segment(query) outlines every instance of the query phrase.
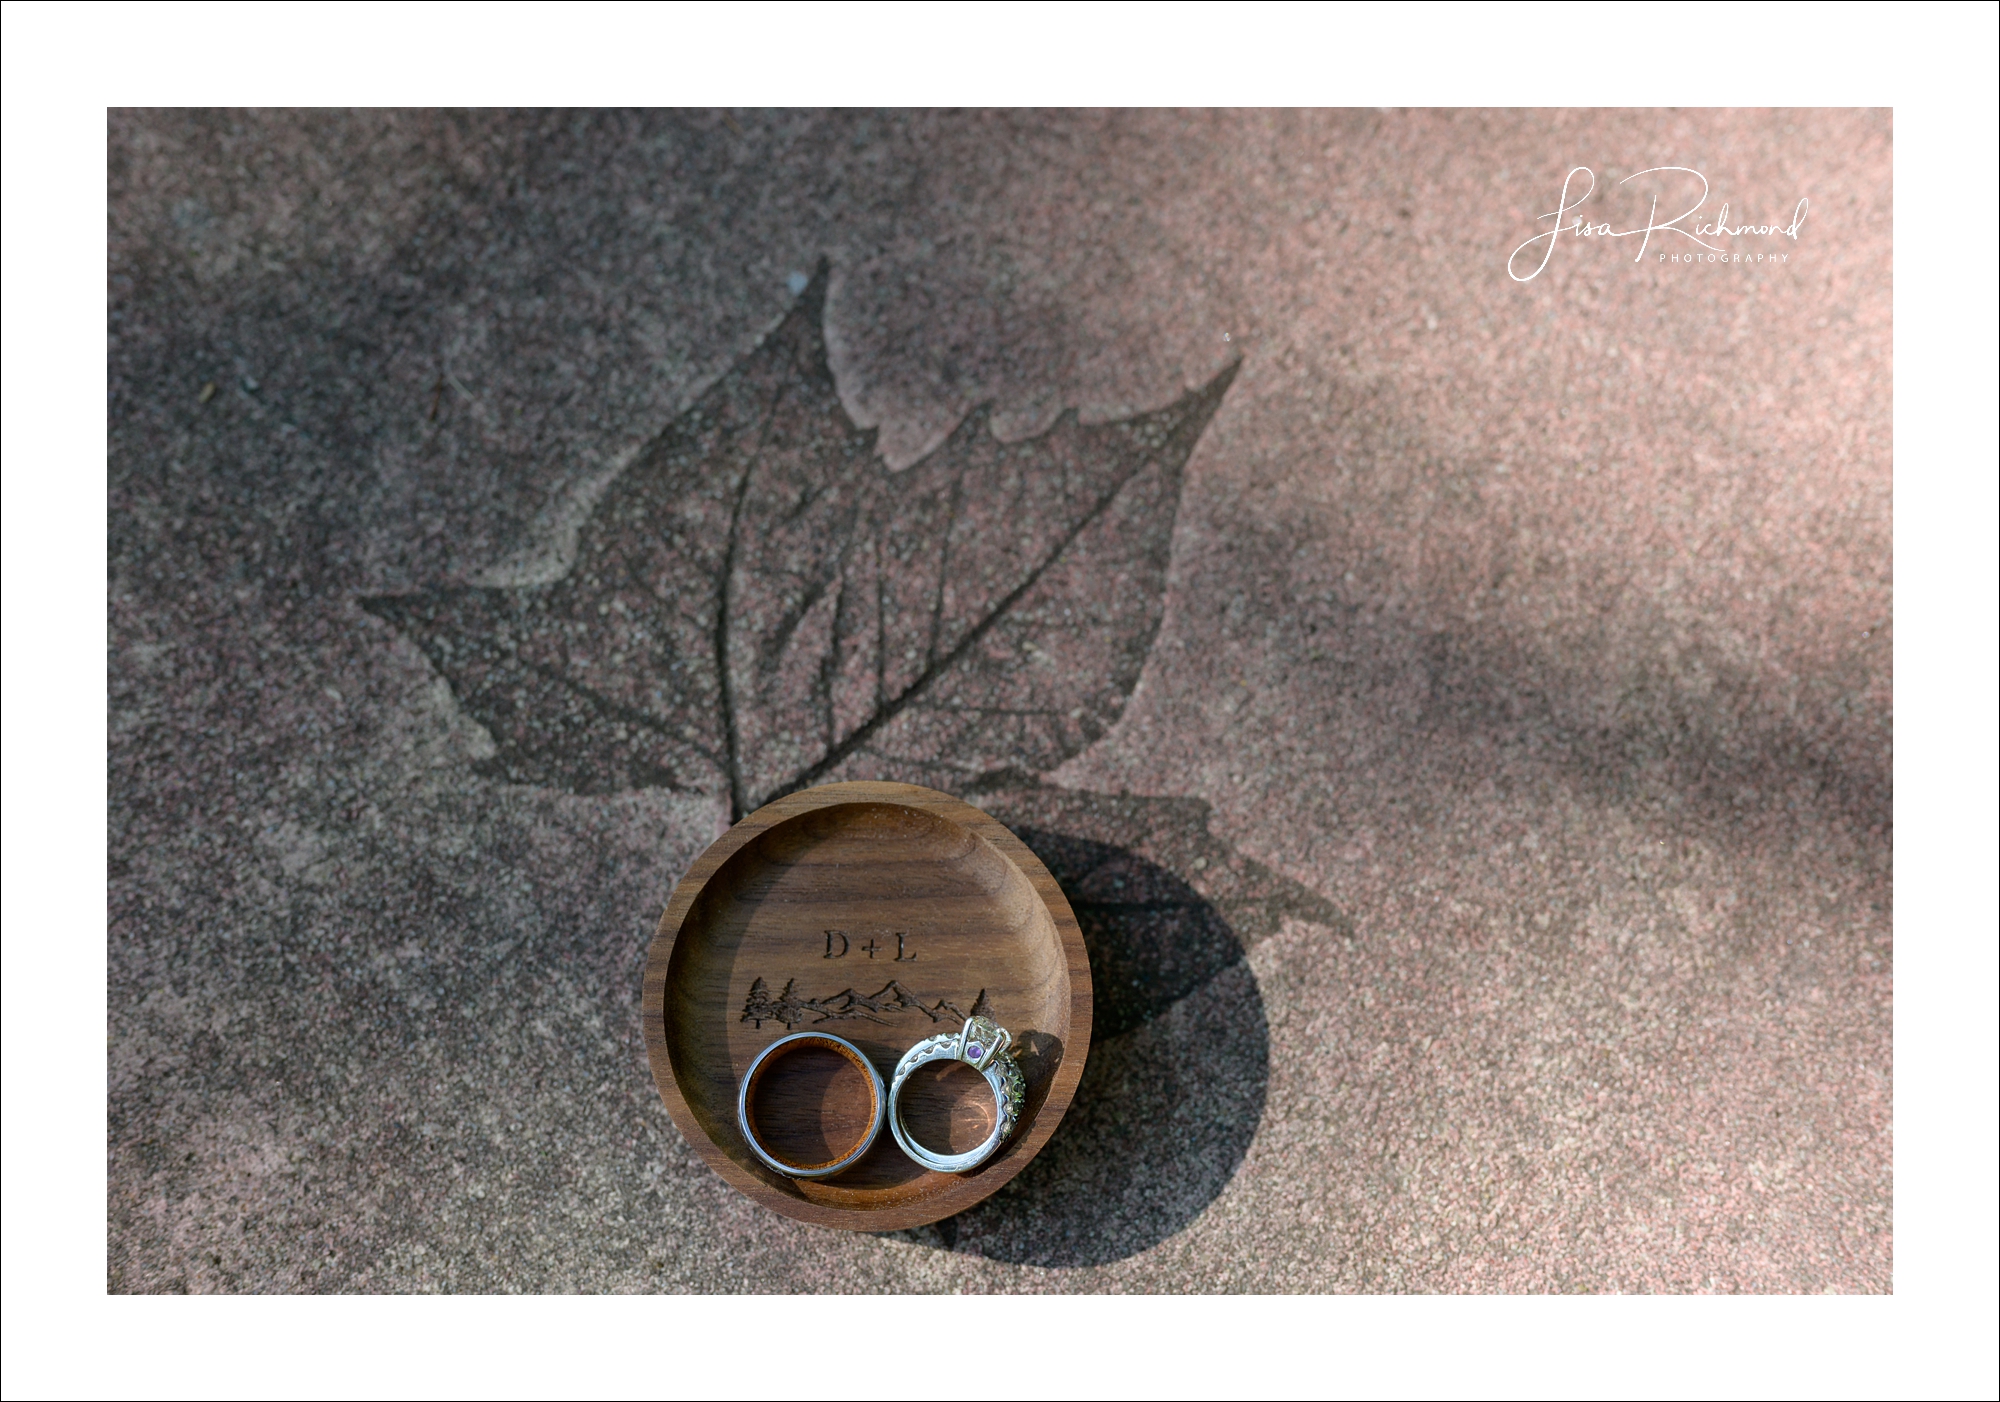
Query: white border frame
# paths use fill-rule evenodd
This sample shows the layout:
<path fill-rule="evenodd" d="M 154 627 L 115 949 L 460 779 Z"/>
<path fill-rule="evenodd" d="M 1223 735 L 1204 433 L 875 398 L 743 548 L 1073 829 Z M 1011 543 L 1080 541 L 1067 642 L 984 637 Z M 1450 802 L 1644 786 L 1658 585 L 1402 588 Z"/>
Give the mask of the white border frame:
<path fill-rule="evenodd" d="M 1084 1395 L 1993 1395 L 1996 1385 L 1996 890 L 1996 518 L 1996 196 L 1995 14 L 1991 7 L 1583 7 L 975 6 L 927 10 L 920 38 L 894 6 L 10 5 L 3 8 L 4 368 L 0 723 L 4 723 L 4 1203 L 4 1390 L 10 1395 L 298 1396 L 740 1394 L 729 1366 L 783 1318 L 799 1355 L 867 1350 L 852 1321 L 891 1315 L 862 1301 L 832 1313 L 821 1302 L 635 1301 L 106 1298 L 105 1293 L 103 927 L 90 900 L 104 872 L 104 178 L 106 106 L 283 104 L 1062 105 L 1892 105 L 1903 231 L 1895 260 L 1897 689 L 1896 1294 L 1884 1298 L 1696 1300 L 1378 1299 L 994 1301 L 987 1303 Z M 954 1301 L 914 1299 L 895 1306 L 904 1336 L 964 1324 Z M 713 1365 L 658 1363 L 697 1332 Z"/>

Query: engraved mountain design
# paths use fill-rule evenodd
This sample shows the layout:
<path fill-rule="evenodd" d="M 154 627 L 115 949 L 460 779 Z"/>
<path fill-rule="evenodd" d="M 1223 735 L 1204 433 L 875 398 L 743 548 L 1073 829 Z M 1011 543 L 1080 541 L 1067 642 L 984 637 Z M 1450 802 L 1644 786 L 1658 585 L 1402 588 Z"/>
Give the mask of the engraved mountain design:
<path fill-rule="evenodd" d="M 788 980 L 783 990 L 774 997 L 765 978 L 757 977 L 750 988 L 740 1019 L 761 1027 L 764 1021 L 775 1021 L 789 1029 L 802 1022 L 818 1023 L 858 1018 L 886 1024 L 888 1015 L 914 1010 L 936 1023 L 947 1015 L 959 1022 L 988 1011 L 989 1005 L 983 988 L 972 1002 L 970 1014 L 956 1004 L 942 998 L 928 1004 L 893 979 L 873 995 L 859 994 L 851 987 L 829 997 L 806 999 L 795 993 L 796 980 Z"/>
<path fill-rule="evenodd" d="M 481 772 L 508 781 L 597 794 L 650 786 L 728 794 L 733 819 L 788 791 L 845 777 L 897 778 L 960 791 L 987 774 L 1048 772 L 1102 736 L 1120 717 L 1158 628 L 1184 465 L 1233 377 L 1234 367 L 1165 408 L 1114 423 L 1082 424 L 1071 410 L 1038 436 L 1003 444 L 990 433 L 988 408 L 975 409 L 931 454 L 903 472 L 888 469 L 840 403 L 826 357 L 823 321 L 828 269 L 824 262 L 784 321 L 658 436 L 608 488 L 581 532 L 574 567 L 554 584 L 514 588 L 458 587 L 363 599 L 362 605 L 412 638 L 497 745 Z"/>

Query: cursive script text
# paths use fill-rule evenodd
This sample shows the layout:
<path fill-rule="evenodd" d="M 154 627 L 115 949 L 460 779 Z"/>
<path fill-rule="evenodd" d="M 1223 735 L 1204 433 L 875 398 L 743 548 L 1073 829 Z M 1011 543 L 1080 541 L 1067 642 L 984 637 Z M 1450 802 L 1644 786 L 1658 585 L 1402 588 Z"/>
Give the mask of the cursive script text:
<path fill-rule="evenodd" d="M 1634 262 L 1642 258 L 1654 235 L 1675 234 L 1714 254 L 1725 251 L 1722 245 L 1707 240 L 1748 236 L 1784 236 L 1796 241 L 1809 208 L 1809 201 L 1801 197 L 1788 224 L 1762 223 L 1729 224 L 1729 206 L 1725 203 L 1719 216 L 1705 224 L 1696 219 L 1711 192 L 1708 180 L 1698 171 L 1687 167 L 1665 166 L 1639 171 L 1619 182 L 1620 186 L 1647 174 L 1679 174 L 1689 176 L 1699 185 L 1699 194 L 1681 211 L 1664 220 L 1660 216 L 1660 196 L 1654 195 L 1644 224 L 1620 230 L 1607 221 L 1587 219 L 1579 210 L 1595 193 L 1596 175 L 1587 167 L 1573 167 L 1565 177 L 1556 210 L 1537 218 L 1554 220 L 1554 227 L 1524 240 L 1510 255 L 1506 268 L 1516 282 L 1530 282 L 1548 267 L 1561 236 L 1623 238 L 1642 237 Z M 1540 260 L 1531 272 L 1521 273 L 1515 265 L 1538 244 L 1542 245 Z M 1576 187 L 1577 176 L 1585 177 L 1587 183 Z"/>

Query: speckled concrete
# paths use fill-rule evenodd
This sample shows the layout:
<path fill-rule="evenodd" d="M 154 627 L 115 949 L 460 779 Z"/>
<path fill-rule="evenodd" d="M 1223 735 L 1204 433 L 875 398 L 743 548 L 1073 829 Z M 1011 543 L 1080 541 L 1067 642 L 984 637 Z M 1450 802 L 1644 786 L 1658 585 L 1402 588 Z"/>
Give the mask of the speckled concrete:
<path fill-rule="evenodd" d="M 1890 1287 L 1889 119 L 1871 113 L 734 114 L 112 114 L 110 141 L 110 1288 L 115 1291 L 747 1290 L 1884 1291 Z M 842 411 L 895 471 L 923 462 L 979 404 L 1005 439 L 1152 412 L 1241 363 L 1184 467 L 1158 586 L 1078 573 L 1064 588 L 1141 619 L 1134 682 L 1105 701 L 1105 727 L 1024 772 L 966 775 L 961 785 L 1101 886 L 1100 956 L 1136 972 L 1119 1033 L 1094 1047 L 1084 1097 L 1043 1158 L 991 1203 L 935 1228 L 876 1238 L 806 1228 L 751 1206 L 701 1166 L 657 1103 L 636 1026 L 639 963 L 680 869 L 727 823 L 727 791 L 508 782 L 493 738 L 414 639 L 359 601 L 476 584 L 532 589 L 564 578 L 600 504 L 672 423 L 778 325 L 824 258 L 826 355 Z M 1576 164 L 1597 170 L 1604 219 L 1645 218 L 1613 182 L 1647 165 L 1700 167 L 1739 221 L 1812 209 L 1784 265 L 1633 263 L 1631 241 L 1567 239 L 1532 283 L 1504 269 Z M 1127 881 L 1168 901 L 1118 906 Z"/>

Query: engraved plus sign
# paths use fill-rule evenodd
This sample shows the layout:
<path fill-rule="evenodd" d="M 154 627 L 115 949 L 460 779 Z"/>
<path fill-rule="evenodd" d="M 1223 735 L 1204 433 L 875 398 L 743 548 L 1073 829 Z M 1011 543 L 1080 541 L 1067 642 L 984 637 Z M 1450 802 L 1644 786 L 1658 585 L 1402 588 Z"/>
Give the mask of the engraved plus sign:
<path fill-rule="evenodd" d="M 866 952 L 872 960 L 876 951 L 880 947 L 876 942 L 872 936 L 871 936 L 868 942 L 858 947 Z"/>

